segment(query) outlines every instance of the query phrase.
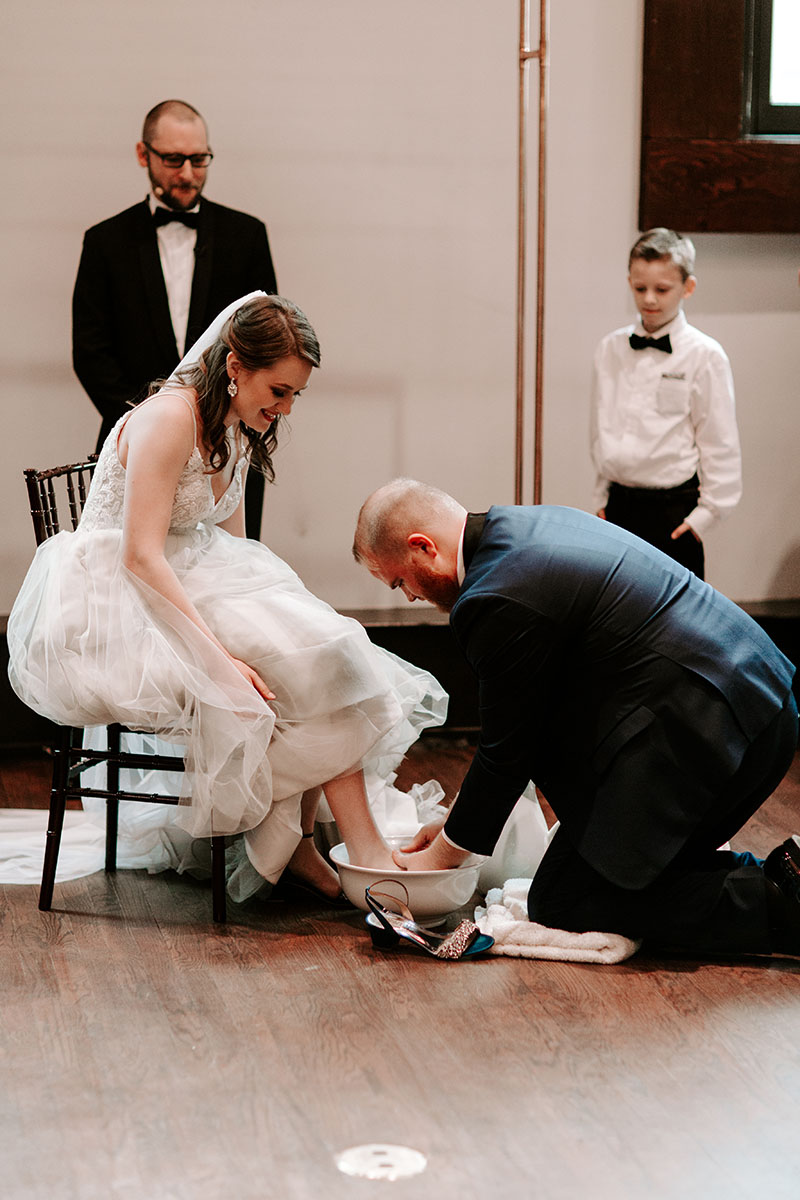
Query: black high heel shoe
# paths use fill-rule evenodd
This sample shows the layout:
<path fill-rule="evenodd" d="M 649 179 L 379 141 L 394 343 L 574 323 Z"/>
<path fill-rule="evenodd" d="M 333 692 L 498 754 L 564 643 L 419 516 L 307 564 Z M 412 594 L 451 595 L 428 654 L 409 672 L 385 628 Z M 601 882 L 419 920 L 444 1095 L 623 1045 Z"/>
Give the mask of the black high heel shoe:
<path fill-rule="evenodd" d="M 380 949 L 396 948 L 402 941 L 406 941 L 432 956 L 445 960 L 456 960 L 479 955 L 490 949 L 494 942 L 492 937 L 482 934 L 475 923 L 465 919 L 450 934 L 442 934 L 426 928 L 415 922 L 408 905 L 389 893 L 373 892 L 374 884 L 365 889 L 365 899 L 371 911 L 365 919 L 374 947 Z M 399 912 L 392 911 L 377 900 L 379 896 L 397 906 Z M 399 880 L 386 880 L 381 882 L 400 883 L 408 899 L 408 890 Z"/>

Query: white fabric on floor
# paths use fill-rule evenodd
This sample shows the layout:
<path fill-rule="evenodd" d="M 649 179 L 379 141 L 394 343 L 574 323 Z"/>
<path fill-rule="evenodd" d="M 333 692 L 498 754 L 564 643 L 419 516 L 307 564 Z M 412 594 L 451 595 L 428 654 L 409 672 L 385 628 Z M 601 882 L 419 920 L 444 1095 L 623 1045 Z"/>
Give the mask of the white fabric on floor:
<path fill-rule="evenodd" d="M 492 936 L 496 941 L 489 953 L 499 955 L 579 962 L 612 964 L 621 962 L 633 955 L 640 948 L 641 942 L 633 941 L 619 934 L 596 932 L 577 933 L 549 928 L 530 921 L 527 912 L 527 896 L 532 882 L 530 878 L 507 879 L 502 888 L 494 888 L 487 893 L 485 906 L 476 908 L 474 918 L 482 933 Z"/>
<path fill-rule="evenodd" d="M 0 882 L 20 884 L 39 883 L 41 879 L 48 814 L 46 810 L 0 809 Z M 91 821 L 85 812 L 68 811 L 65 815 L 56 879 L 62 881 L 77 878 L 101 870 L 104 864 L 105 842 L 104 829 Z"/>

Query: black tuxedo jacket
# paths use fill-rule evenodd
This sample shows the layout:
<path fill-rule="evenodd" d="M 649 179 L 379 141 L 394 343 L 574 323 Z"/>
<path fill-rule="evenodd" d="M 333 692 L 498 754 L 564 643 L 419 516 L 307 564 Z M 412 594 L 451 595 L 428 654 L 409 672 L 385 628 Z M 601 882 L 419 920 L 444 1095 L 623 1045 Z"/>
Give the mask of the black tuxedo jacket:
<path fill-rule="evenodd" d="M 154 226 L 146 200 L 86 231 L 73 297 L 73 363 L 77 375 L 103 419 L 98 447 L 130 401 L 142 398 L 149 383 L 170 373 L 179 361 Z M 223 308 L 242 295 L 257 289 L 270 293 L 278 291 L 265 225 L 256 218 L 201 198 L 186 346 L 190 346 Z"/>
<path fill-rule="evenodd" d="M 637 889 L 653 881 L 686 842 L 706 814 L 724 804 L 725 788 L 751 742 L 780 710 L 791 689 L 794 667 L 742 610 L 684 568 L 628 532 L 569 507 L 492 507 L 471 555 L 465 538 L 466 577 L 451 613 L 451 627 L 478 679 L 481 731 L 475 757 L 444 828 L 458 846 L 490 854 L 515 801 L 531 778 L 542 790 L 570 841 L 588 863 L 614 884 Z"/>

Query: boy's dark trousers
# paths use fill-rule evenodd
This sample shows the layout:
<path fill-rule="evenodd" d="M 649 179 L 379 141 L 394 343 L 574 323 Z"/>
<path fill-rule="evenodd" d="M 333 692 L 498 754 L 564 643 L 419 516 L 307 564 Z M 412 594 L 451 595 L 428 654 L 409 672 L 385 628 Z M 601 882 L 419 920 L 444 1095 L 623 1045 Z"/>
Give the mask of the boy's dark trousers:
<path fill-rule="evenodd" d="M 699 481 L 696 474 L 689 480 L 670 489 L 648 488 L 631 488 L 612 481 L 605 509 L 606 519 L 640 537 L 692 571 L 699 579 L 704 579 L 704 550 L 702 544 L 690 530 L 672 541 L 670 535 L 696 506 L 699 494 Z"/>

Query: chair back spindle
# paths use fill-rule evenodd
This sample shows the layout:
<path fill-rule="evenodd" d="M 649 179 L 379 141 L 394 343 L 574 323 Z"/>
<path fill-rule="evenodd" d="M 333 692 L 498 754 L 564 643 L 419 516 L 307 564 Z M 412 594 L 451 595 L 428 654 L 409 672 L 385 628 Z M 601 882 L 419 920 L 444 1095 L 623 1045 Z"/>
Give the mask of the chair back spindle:
<path fill-rule="evenodd" d="M 24 470 L 31 514 L 37 546 L 61 531 L 60 510 L 67 509 L 73 531 L 77 528 L 88 494 L 96 463 L 97 455 L 92 455 L 82 462 L 42 471 L 31 468 Z"/>

